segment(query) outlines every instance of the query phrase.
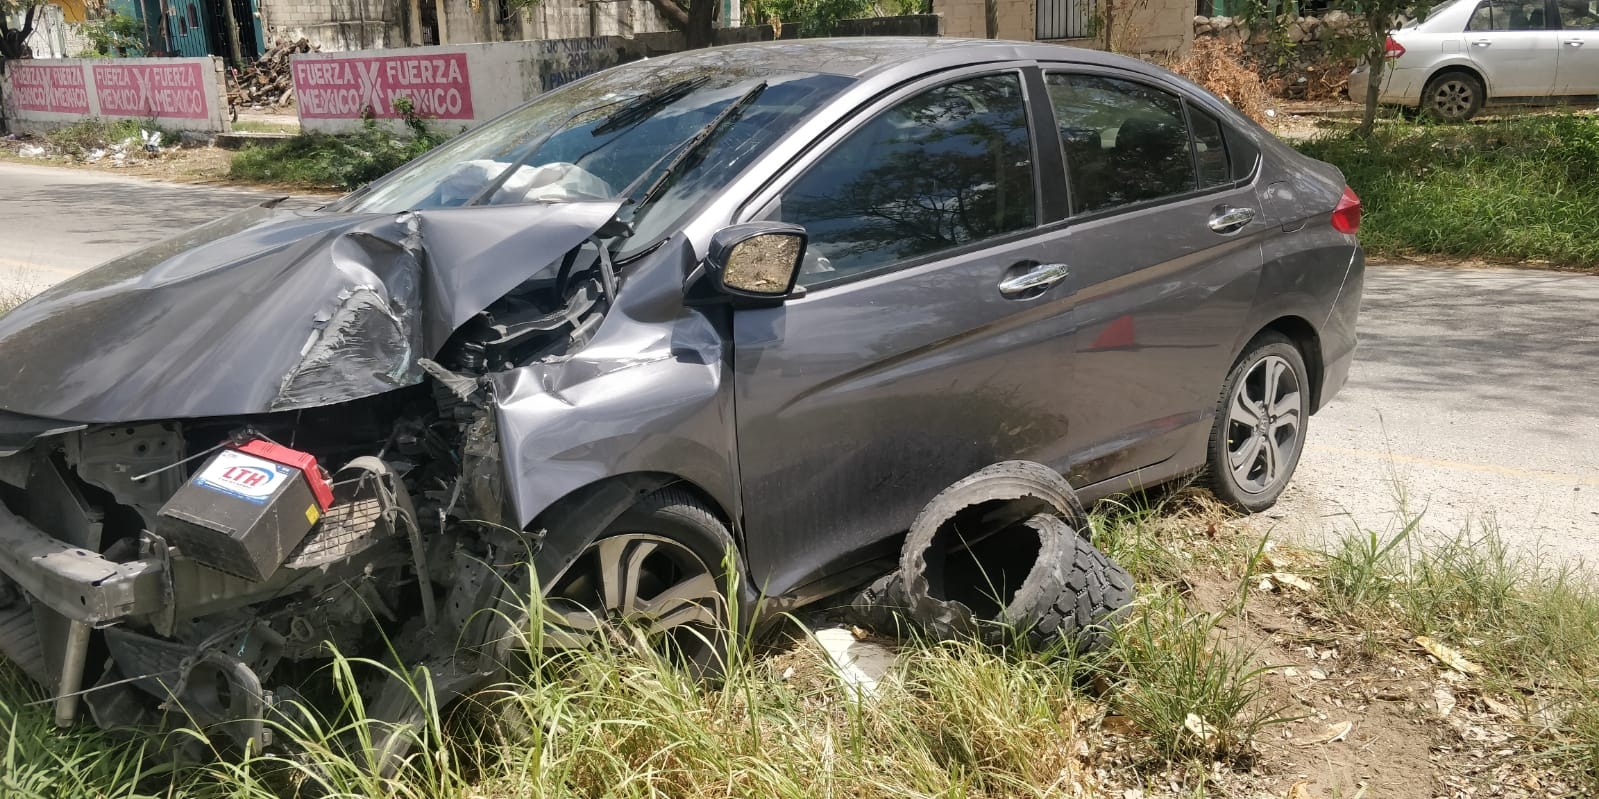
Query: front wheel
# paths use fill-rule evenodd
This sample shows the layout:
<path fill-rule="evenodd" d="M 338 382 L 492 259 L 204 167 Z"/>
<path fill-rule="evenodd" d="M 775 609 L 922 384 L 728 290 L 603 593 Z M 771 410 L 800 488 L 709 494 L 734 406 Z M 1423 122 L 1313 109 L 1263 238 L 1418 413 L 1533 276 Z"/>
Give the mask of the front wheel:
<path fill-rule="evenodd" d="M 1221 392 L 1216 418 L 1209 444 L 1208 470 L 1210 487 L 1220 500 L 1248 512 L 1259 512 L 1274 505 L 1294 472 L 1303 447 L 1310 409 L 1309 383 L 1303 357 L 1293 343 L 1279 333 L 1267 332 L 1253 340 L 1230 372 Z"/>
<path fill-rule="evenodd" d="M 545 648 L 589 648 L 602 636 L 626 648 L 647 648 L 701 677 L 722 672 L 735 610 L 728 601 L 728 570 L 724 566 L 733 551 L 733 538 L 716 514 L 686 491 L 668 487 L 650 495 L 616 519 L 552 586 L 545 596 L 547 626 L 544 638 Z"/>

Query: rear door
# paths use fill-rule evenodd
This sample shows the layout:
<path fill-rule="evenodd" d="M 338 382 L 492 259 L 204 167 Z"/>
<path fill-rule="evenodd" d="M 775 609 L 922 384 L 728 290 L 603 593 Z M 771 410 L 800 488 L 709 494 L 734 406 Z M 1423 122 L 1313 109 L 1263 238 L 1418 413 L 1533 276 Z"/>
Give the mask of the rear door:
<path fill-rule="evenodd" d="M 1555 0 L 1561 24 L 1559 34 L 1559 50 L 1554 95 L 1599 95 L 1599 0 Z"/>
<path fill-rule="evenodd" d="M 1465 39 L 1468 56 L 1487 78 L 1489 95 L 1495 97 L 1519 97 L 1548 96 L 1554 87 L 1559 51 L 1557 23 L 1548 18 L 1545 0 L 1482 0 L 1468 22 Z"/>
<path fill-rule="evenodd" d="M 1076 486 L 1102 482 L 1180 456 L 1189 461 L 1202 456 L 1218 395 L 1256 294 L 1261 264 L 1260 237 L 1277 228 L 1260 206 L 1252 180 L 1258 155 L 1240 136 L 1226 134 L 1216 116 L 1182 99 L 1175 88 L 1120 71 L 1045 66 L 1045 79 L 1068 177 L 1071 213 L 1051 257 L 1071 265 L 1077 329 L 1069 446 L 1075 458 L 1069 475 Z M 1134 483 L 1130 478 L 1110 489 L 1124 490 Z"/>
<path fill-rule="evenodd" d="M 1043 198 L 1039 172 L 1059 169 L 1058 151 L 1036 152 L 1024 90 L 1025 64 L 959 70 L 909 85 L 873 103 L 754 199 L 741 219 L 770 219 L 802 224 L 812 237 L 801 279 L 806 295 L 775 308 L 738 310 L 734 315 L 734 363 L 739 457 L 749 557 L 759 588 L 777 592 L 859 561 L 856 553 L 907 528 L 920 508 L 950 482 L 993 462 L 1021 457 L 1064 465 L 1071 363 L 1071 299 L 1065 271 L 1052 265 L 1054 233 L 1039 229 L 1039 219 L 1060 200 Z M 1013 285 L 1024 275 L 1037 279 L 1031 289 Z"/>

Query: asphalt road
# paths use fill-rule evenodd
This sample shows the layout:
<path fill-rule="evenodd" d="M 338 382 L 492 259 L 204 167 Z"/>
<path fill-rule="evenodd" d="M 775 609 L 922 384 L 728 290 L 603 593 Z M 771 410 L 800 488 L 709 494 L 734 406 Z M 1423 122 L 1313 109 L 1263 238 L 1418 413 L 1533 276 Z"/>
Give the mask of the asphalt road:
<path fill-rule="evenodd" d="M 280 194 L 261 191 L 169 184 L 95 171 L 0 163 L 0 297 L 11 291 L 37 291 L 116 256 Z"/>
<path fill-rule="evenodd" d="M 1419 529 L 1432 536 L 1477 535 L 1493 527 L 1518 546 L 1599 565 L 1599 277 L 1537 270 L 1452 267 L 1387 266 L 1369 269 L 1359 329 L 1361 345 L 1346 388 L 1310 422 L 1308 444 L 1294 481 L 1264 521 L 1289 535 L 1340 536 L 1356 529 L 1394 532 L 1420 512 Z"/>
<path fill-rule="evenodd" d="M 1520 546 L 1541 545 L 1553 554 L 1599 561 L 1599 277 L 1530 270 L 1395 266 L 1369 270 L 1361 323 L 1361 347 L 1347 387 L 1310 423 L 1310 439 L 1297 476 L 1278 507 L 1254 520 L 1277 535 L 1318 539 L 1359 529 L 1392 532 L 1403 525 L 1401 509 L 1422 514 L 1421 528 L 1437 536 L 1493 525 Z M 0 164 L 0 286 L 38 290 L 108 258 L 272 196 L 258 191 L 164 184 L 95 172 Z"/>

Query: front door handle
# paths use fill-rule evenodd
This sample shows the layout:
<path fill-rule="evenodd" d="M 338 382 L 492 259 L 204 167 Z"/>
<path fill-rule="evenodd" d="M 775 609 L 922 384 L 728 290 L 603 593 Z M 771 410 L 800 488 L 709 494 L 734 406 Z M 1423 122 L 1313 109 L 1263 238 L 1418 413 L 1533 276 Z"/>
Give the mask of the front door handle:
<path fill-rule="evenodd" d="M 1002 296 L 1014 299 L 1025 299 L 1037 296 L 1054 285 L 1066 279 L 1069 275 L 1068 265 L 1057 263 L 1049 263 L 1035 266 L 1027 272 L 1002 280 L 998 287 Z"/>
<path fill-rule="evenodd" d="M 1576 39 L 1572 40 L 1569 40 L 1564 43 L 1568 46 L 1575 47 L 1580 47 L 1584 45 L 1584 40 Z"/>
<path fill-rule="evenodd" d="M 1210 229 L 1217 233 L 1226 235 L 1240 230 L 1254 220 L 1257 214 L 1256 209 L 1220 206 L 1213 211 L 1208 223 Z"/>

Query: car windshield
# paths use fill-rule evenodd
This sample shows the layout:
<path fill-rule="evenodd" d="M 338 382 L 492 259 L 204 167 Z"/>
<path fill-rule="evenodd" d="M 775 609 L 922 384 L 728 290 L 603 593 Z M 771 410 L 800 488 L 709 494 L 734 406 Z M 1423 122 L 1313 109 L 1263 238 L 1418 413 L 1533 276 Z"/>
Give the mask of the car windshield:
<path fill-rule="evenodd" d="M 624 199 L 637 203 L 648 192 L 650 202 L 633 217 L 634 241 L 649 242 L 661 236 L 702 199 L 721 188 L 769 146 L 853 80 L 830 74 L 785 72 L 776 74 L 715 62 L 679 61 L 659 67 L 643 62 L 608 71 L 554 91 L 444 145 L 387 178 L 329 208 L 337 212 L 378 213 L 470 205 Z M 704 132 L 691 157 L 680 158 L 691 141 Z M 669 180 L 651 188 L 669 168 L 674 171 Z"/>

